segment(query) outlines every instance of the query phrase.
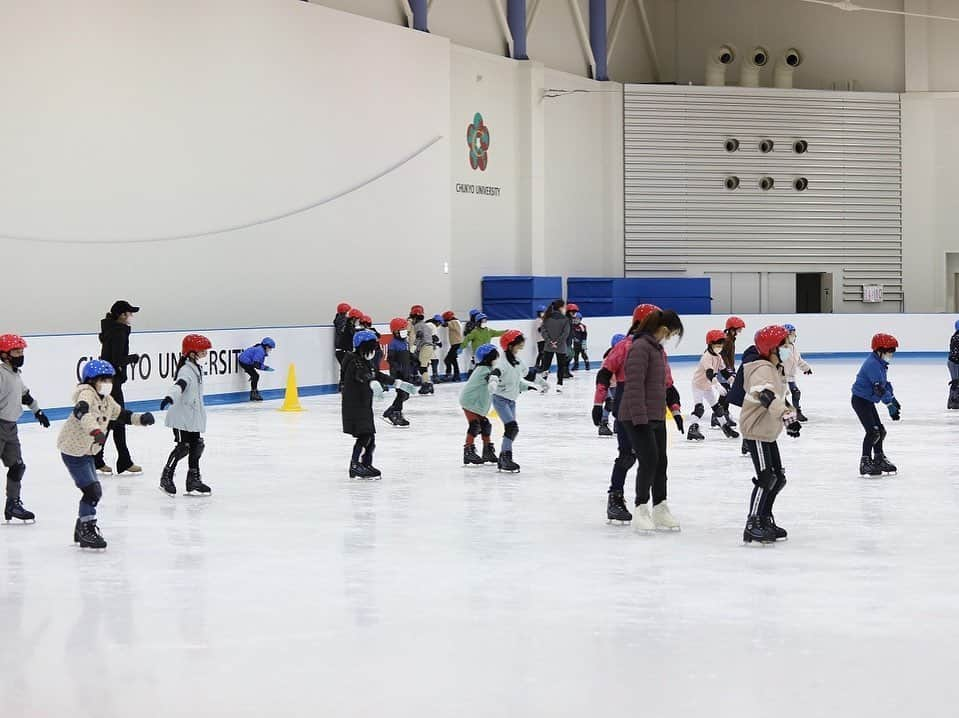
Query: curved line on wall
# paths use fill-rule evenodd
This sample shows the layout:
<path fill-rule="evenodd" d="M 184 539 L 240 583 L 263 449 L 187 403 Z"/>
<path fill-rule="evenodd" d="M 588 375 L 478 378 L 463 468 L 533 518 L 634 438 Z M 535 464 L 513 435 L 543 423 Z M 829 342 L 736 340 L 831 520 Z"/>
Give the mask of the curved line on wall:
<path fill-rule="evenodd" d="M 70 239 L 51 237 L 36 237 L 6 234 L 0 231 L 0 239 L 24 242 L 66 244 L 138 244 L 167 242 L 193 239 L 238 231 L 274 222 L 307 212 L 357 191 L 371 184 L 402 167 L 422 154 L 442 139 L 443 135 L 438 135 L 408 155 L 402 158 L 392 165 L 353 186 L 307 205 L 260 219 L 220 228 L 160 237 L 133 239 Z"/>

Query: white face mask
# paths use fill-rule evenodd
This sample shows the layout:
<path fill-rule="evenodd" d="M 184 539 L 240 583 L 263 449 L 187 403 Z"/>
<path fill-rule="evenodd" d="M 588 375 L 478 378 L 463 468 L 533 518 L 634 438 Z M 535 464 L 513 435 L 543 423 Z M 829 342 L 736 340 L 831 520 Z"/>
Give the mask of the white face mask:
<path fill-rule="evenodd" d="M 99 394 L 104 397 L 110 395 L 112 391 L 113 382 L 105 381 L 99 383 L 96 389 Z"/>
<path fill-rule="evenodd" d="M 405 330 L 403 330 L 397 333 L 400 339 L 405 340 L 407 339 L 408 332 Z"/>
<path fill-rule="evenodd" d="M 375 351 L 369 351 L 371 352 L 367 352 L 364 356 L 366 360 L 372 360 L 375 355 Z"/>
<path fill-rule="evenodd" d="M 884 353 L 880 355 L 882 356 L 880 357 L 886 362 L 890 364 L 894 356 L 894 353 Z"/>
<path fill-rule="evenodd" d="M 791 349 L 785 346 L 779 348 L 779 354 L 780 360 L 784 362 L 788 360 L 792 353 Z"/>
<path fill-rule="evenodd" d="M 487 327 L 487 323 L 486 321 L 482 321 L 479 325 L 480 328 L 485 328 Z"/>

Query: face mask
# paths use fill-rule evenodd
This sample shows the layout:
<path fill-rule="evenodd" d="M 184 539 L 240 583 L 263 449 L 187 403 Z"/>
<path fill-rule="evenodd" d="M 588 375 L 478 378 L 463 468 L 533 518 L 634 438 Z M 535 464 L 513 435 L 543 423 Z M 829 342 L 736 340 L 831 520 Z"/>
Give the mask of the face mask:
<path fill-rule="evenodd" d="M 112 382 L 105 381 L 98 384 L 96 388 L 99 395 L 103 397 L 107 396 L 111 394 L 113 385 Z"/>
<path fill-rule="evenodd" d="M 784 346 L 779 348 L 779 354 L 780 360 L 784 362 L 790 358 L 792 352 L 790 348 Z"/>
<path fill-rule="evenodd" d="M 14 369 L 20 369 L 24 364 L 25 357 L 22 355 L 18 357 L 10 356 L 9 359 L 10 363 Z"/>
<path fill-rule="evenodd" d="M 480 329 L 481 328 L 485 328 L 487 327 L 487 323 L 488 322 L 484 321 L 479 324 Z"/>
<path fill-rule="evenodd" d="M 722 345 L 713 345 L 711 348 L 712 353 L 716 355 L 720 354 L 722 350 Z"/>
<path fill-rule="evenodd" d="M 403 330 L 398 333 L 399 338 L 403 340 L 407 340 L 408 332 L 405 330 Z"/>
<path fill-rule="evenodd" d="M 364 354 L 364 358 L 369 361 L 370 360 L 372 360 L 375 354 L 375 351 L 371 351 Z"/>
<path fill-rule="evenodd" d="M 894 356 L 894 353 L 884 353 L 880 355 L 883 360 L 888 363 L 892 363 L 891 362 Z"/>

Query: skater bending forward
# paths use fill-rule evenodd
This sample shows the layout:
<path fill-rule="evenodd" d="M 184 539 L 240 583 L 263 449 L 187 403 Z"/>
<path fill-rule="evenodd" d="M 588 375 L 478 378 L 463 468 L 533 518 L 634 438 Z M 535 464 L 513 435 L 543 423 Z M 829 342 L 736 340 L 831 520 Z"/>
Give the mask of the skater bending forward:
<path fill-rule="evenodd" d="M 860 466 L 860 476 L 879 476 L 883 474 L 896 473 L 897 469 L 885 456 L 883 444 L 887 432 L 876 409 L 876 404 L 881 401 L 886 406 L 892 420 L 899 421 L 901 405 L 895 397 L 892 384 L 888 381 L 887 374 L 889 364 L 898 347 L 898 340 L 889 334 L 878 333 L 871 340 L 872 353 L 866 358 L 857 375 L 853 386 L 851 403 L 865 431 Z"/>
<path fill-rule="evenodd" d="M 258 372 L 262 371 L 273 372 L 273 368 L 265 364 L 266 358 L 276 346 L 275 341 L 269 337 L 264 337 L 259 343 L 244 350 L 238 357 L 238 364 L 249 377 L 251 384 L 250 401 L 263 401 L 258 389 L 258 385 L 260 376 Z"/>

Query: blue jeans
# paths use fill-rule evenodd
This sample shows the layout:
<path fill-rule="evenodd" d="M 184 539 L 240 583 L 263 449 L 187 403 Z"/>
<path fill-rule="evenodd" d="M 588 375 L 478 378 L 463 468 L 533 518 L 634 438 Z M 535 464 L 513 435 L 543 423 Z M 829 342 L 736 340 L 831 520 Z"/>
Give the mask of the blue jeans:
<path fill-rule="evenodd" d="M 98 482 L 95 467 L 94 456 L 75 457 L 64 454 L 60 455 L 74 481 L 75 485 L 82 490 L 94 483 Z M 96 507 L 88 503 L 81 498 L 79 505 L 79 516 L 82 521 L 95 519 L 96 515 Z"/>
<path fill-rule="evenodd" d="M 516 406 L 515 401 L 508 399 L 497 394 L 493 394 L 491 397 L 492 404 L 504 425 L 505 428 L 507 424 L 516 423 Z M 512 438 L 504 434 L 501 449 L 507 451 L 511 451 L 513 442 Z"/>

